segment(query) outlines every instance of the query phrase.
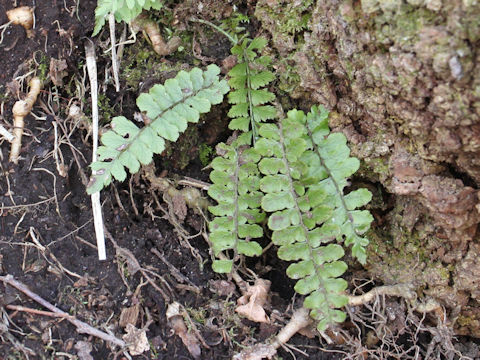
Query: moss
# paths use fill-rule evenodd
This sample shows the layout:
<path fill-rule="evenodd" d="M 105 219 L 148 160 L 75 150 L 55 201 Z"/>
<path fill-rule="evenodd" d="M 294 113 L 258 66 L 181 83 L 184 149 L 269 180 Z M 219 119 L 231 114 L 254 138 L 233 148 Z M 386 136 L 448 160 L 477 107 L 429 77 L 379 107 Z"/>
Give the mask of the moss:
<path fill-rule="evenodd" d="M 35 62 L 35 69 L 32 69 L 37 71 L 36 75 L 37 75 L 44 84 L 49 74 L 50 59 L 49 58 L 45 53 L 39 50 L 40 51 L 35 52 L 34 56 Z"/>
<path fill-rule="evenodd" d="M 201 162 L 203 166 L 207 166 L 210 162 L 214 153 L 214 149 L 210 146 L 204 143 L 203 143 L 199 145 L 199 150 L 198 154 L 200 161 Z"/>
<path fill-rule="evenodd" d="M 164 156 L 163 166 L 167 168 L 173 168 L 177 170 L 182 170 L 189 164 L 191 160 L 195 159 L 198 155 L 199 148 L 198 145 L 199 134 L 198 127 L 192 124 L 186 130 L 178 139 L 175 143 L 168 142 L 166 148 L 163 154 Z"/>
<path fill-rule="evenodd" d="M 375 29 L 376 41 L 381 44 L 388 44 L 392 42 L 398 45 L 405 45 L 415 40 L 423 27 L 430 25 L 434 25 L 440 20 L 438 14 L 425 8 L 416 8 L 410 4 L 402 4 L 371 18 L 371 26 Z"/>
<path fill-rule="evenodd" d="M 99 113 L 102 117 L 101 122 L 103 124 L 109 123 L 112 119 L 112 117 L 116 115 L 117 111 L 115 110 L 115 106 L 110 104 L 110 101 L 108 97 L 103 93 L 99 93 L 98 96 L 98 103 Z"/>

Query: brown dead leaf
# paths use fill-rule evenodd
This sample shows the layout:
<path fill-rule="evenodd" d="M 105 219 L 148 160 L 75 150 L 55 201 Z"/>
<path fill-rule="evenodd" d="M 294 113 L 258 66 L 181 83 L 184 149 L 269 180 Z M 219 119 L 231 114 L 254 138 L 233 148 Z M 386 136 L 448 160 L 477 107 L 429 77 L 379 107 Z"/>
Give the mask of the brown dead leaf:
<path fill-rule="evenodd" d="M 201 350 L 199 341 L 195 335 L 189 332 L 180 311 L 180 303 L 174 302 L 168 306 L 166 314 L 167 320 L 177 336 L 179 336 L 189 352 L 194 359 L 200 359 L 201 354 Z"/>
<path fill-rule="evenodd" d="M 52 81 L 55 86 L 63 86 L 63 77 L 67 76 L 69 72 L 65 71 L 68 67 L 65 59 L 59 60 L 52 58 L 51 57 L 50 64 L 49 74 L 50 76 Z"/>
<path fill-rule="evenodd" d="M 121 312 L 119 321 L 119 325 L 124 328 L 129 324 L 133 325 L 135 326 L 137 322 L 139 314 L 140 308 L 140 304 L 136 304 L 132 306 L 131 307 L 123 308 Z"/>
<path fill-rule="evenodd" d="M 173 210 L 178 219 L 182 222 L 184 221 L 188 211 L 186 202 L 184 198 L 180 193 L 176 193 L 172 198 L 171 201 L 172 199 Z"/>
<path fill-rule="evenodd" d="M 269 280 L 261 279 L 257 279 L 253 286 L 248 285 L 246 294 L 241 297 L 237 300 L 237 307 L 235 310 L 239 315 L 243 316 L 252 321 L 257 322 L 261 322 L 265 323 L 269 322 L 269 319 L 265 312 L 263 307 L 267 301 L 268 297 L 268 293 L 270 288 L 271 283 Z"/>
<path fill-rule="evenodd" d="M 220 296 L 230 296 L 234 294 L 235 290 L 235 285 L 233 282 L 225 280 L 213 280 L 209 282 L 209 287 L 210 291 L 219 295 Z"/>
<path fill-rule="evenodd" d="M 129 352 L 132 356 L 139 355 L 146 351 L 150 350 L 150 346 L 146 334 L 146 329 L 137 329 L 133 324 L 127 324 L 126 329 L 126 334 L 122 338 L 127 344 Z"/>

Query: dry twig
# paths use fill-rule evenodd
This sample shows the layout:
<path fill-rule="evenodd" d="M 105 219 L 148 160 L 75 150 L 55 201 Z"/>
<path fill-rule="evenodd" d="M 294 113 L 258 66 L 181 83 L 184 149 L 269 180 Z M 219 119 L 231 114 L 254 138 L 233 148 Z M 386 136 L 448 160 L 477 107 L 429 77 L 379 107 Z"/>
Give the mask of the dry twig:
<path fill-rule="evenodd" d="M 119 339 L 112 335 L 106 333 L 91 326 L 84 322 L 79 320 L 53 305 L 36 294 L 30 290 L 22 283 L 14 279 L 12 275 L 8 275 L 4 276 L 0 276 L 0 281 L 13 287 L 22 292 L 29 297 L 54 313 L 59 314 L 59 316 L 63 317 L 71 323 L 76 326 L 78 333 L 85 333 L 97 337 L 101 339 L 123 347 L 125 346 L 125 342 L 123 340 Z"/>

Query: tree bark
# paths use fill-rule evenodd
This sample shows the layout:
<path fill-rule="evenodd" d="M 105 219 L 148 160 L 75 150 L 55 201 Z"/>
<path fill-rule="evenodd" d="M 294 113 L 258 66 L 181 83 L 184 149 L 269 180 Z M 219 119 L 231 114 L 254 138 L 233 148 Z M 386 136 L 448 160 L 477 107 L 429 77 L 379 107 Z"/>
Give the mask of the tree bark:
<path fill-rule="evenodd" d="M 361 173 L 354 181 L 363 182 L 375 193 L 371 209 L 376 221 L 370 233 L 369 260 L 367 267 L 372 277 L 388 284 L 412 281 L 427 294 L 443 303 L 455 319 L 455 332 L 480 337 L 480 307 L 477 302 L 480 296 L 480 249 L 477 227 L 480 222 L 478 188 L 480 182 L 480 2 L 473 0 L 343 0 L 259 0 L 255 13 L 264 31 L 269 33 L 278 59 L 279 88 L 295 98 L 307 109 L 312 103 L 319 103 L 331 110 L 331 127 L 336 131 L 342 131 L 349 139 L 353 154 L 362 160 Z"/>

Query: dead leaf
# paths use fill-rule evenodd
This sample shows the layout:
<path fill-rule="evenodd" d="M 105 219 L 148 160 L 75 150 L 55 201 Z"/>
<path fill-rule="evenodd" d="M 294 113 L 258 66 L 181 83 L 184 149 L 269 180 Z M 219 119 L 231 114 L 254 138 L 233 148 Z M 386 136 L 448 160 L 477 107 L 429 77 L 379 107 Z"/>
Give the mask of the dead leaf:
<path fill-rule="evenodd" d="M 213 280 L 209 282 L 209 287 L 210 291 L 219 295 L 220 296 L 230 296 L 234 294 L 235 290 L 235 285 L 233 282 L 225 280 Z"/>
<path fill-rule="evenodd" d="M 252 321 L 257 322 L 269 322 L 269 319 L 265 312 L 263 307 L 267 301 L 268 297 L 268 293 L 270 288 L 271 283 L 269 280 L 261 279 L 257 279 L 253 286 L 248 285 L 246 294 L 241 297 L 237 300 L 237 305 L 239 305 L 235 310 L 238 314 L 243 316 Z"/>
<path fill-rule="evenodd" d="M 75 344 L 74 348 L 77 350 L 77 354 L 79 358 L 79 360 L 94 360 L 94 359 L 90 354 L 90 353 L 93 349 L 92 344 L 89 342 L 83 341 L 79 341 Z"/>
<path fill-rule="evenodd" d="M 129 351 L 132 356 L 139 355 L 146 351 L 150 350 L 150 346 L 146 334 L 146 329 L 137 329 L 133 324 L 127 324 L 126 329 L 126 334 L 121 338 L 126 342 Z"/>
<path fill-rule="evenodd" d="M 140 304 L 136 304 L 130 307 L 124 308 L 123 308 L 121 312 L 119 321 L 119 325 L 124 328 L 129 324 L 133 325 L 135 326 L 137 322 L 139 314 L 140 306 Z"/>
<path fill-rule="evenodd" d="M 171 201 L 172 199 L 173 210 L 178 219 L 182 222 L 184 221 L 188 211 L 186 202 L 184 198 L 180 193 L 176 193 L 172 198 Z"/>
<path fill-rule="evenodd" d="M 177 336 L 179 336 L 189 352 L 194 359 L 200 359 L 201 354 L 201 350 L 199 342 L 197 338 L 194 334 L 188 332 L 188 329 L 181 314 L 180 309 L 180 303 L 174 302 L 168 306 L 166 314 L 167 320 Z"/>
<path fill-rule="evenodd" d="M 69 72 L 65 71 L 68 67 L 65 59 L 59 60 L 52 58 L 51 57 L 50 64 L 49 74 L 50 76 L 52 81 L 55 86 L 63 86 L 63 77 L 67 76 Z"/>

